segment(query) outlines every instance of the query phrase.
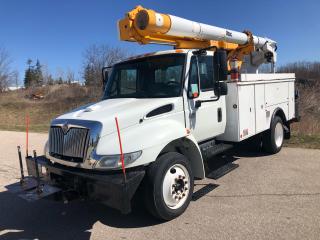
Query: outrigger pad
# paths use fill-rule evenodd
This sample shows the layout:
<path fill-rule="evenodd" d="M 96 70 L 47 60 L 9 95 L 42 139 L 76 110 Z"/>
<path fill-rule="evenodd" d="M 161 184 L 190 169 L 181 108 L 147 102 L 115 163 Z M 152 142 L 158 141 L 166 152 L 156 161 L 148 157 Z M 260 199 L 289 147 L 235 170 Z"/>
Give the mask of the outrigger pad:
<path fill-rule="evenodd" d="M 53 194 L 61 191 L 62 190 L 58 188 L 50 185 L 44 184 L 40 184 L 40 188 L 36 187 L 34 188 L 20 193 L 18 196 L 30 202 L 39 200 Z"/>
<path fill-rule="evenodd" d="M 29 190 L 35 188 L 37 186 L 37 182 L 35 178 L 31 177 L 25 177 L 23 183 L 19 182 L 15 183 L 5 186 L 6 189 L 10 192 L 14 194 L 15 194 Z"/>
<path fill-rule="evenodd" d="M 20 197 L 28 201 L 35 201 L 41 199 L 50 195 L 58 192 L 62 190 L 58 188 L 44 183 L 40 181 L 40 185 L 38 188 L 37 180 L 33 177 L 25 177 L 23 182 L 22 184 L 19 182 L 5 186 L 6 189 L 11 193 L 16 194 Z"/>

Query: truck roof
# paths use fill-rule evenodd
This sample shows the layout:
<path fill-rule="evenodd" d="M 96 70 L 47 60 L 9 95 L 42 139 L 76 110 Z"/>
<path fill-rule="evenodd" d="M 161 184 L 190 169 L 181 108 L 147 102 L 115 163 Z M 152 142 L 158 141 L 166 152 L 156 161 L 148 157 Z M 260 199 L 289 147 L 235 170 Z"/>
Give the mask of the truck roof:
<path fill-rule="evenodd" d="M 194 51 L 190 49 L 174 49 L 172 50 L 165 50 L 161 51 L 153 52 L 132 56 L 121 61 L 120 62 L 136 59 L 137 59 L 150 56 L 162 55 L 166 54 L 181 53 L 187 53 L 189 51 Z"/>

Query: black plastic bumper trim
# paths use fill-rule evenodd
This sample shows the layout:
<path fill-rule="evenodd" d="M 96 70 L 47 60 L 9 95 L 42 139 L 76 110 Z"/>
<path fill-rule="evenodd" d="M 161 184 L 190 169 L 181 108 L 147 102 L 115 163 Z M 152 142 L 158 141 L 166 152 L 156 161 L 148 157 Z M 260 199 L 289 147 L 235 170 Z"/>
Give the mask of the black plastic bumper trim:
<path fill-rule="evenodd" d="M 126 182 L 124 182 L 123 173 L 120 171 L 99 171 L 87 169 L 81 169 L 74 167 L 69 167 L 59 164 L 53 163 L 44 156 L 39 156 L 37 159 L 38 164 L 47 168 L 48 174 L 50 177 L 48 184 L 56 184 L 60 188 L 59 183 L 54 183 L 55 177 L 60 177 L 67 182 L 72 182 L 73 184 L 77 184 L 81 183 L 81 185 L 75 186 L 70 186 L 70 188 L 77 189 L 76 187 L 85 188 L 89 198 L 91 198 L 100 201 L 110 207 L 115 208 L 126 214 L 131 211 L 131 200 L 140 184 L 145 174 L 145 169 L 127 169 L 126 176 Z M 33 161 L 36 159 L 28 157 L 25 161 Z"/>

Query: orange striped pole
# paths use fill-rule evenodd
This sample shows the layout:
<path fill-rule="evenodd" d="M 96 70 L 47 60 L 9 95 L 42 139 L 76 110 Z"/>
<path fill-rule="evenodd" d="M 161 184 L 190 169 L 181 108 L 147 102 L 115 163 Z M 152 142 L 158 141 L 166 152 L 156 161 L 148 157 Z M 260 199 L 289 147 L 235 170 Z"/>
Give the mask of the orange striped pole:
<path fill-rule="evenodd" d="M 123 173 L 124 177 L 124 181 L 126 182 L 126 173 L 124 161 L 124 156 L 123 152 L 121 139 L 120 130 L 117 117 L 115 117 L 115 119 L 117 130 L 119 143 L 120 151 L 120 156 L 122 168 Z"/>

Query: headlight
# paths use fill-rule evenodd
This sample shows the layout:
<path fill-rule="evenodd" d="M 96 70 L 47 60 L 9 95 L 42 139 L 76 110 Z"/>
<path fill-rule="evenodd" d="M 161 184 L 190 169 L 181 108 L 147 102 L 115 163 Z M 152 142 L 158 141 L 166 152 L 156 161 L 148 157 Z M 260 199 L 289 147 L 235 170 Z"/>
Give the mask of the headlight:
<path fill-rule="evenodd" d="M 104 156 L 101 156 L 96 165 L 95 168 L 112 169 L 120 168 L 121 166 L 121 155 L 108 155 Z M 124 154 L 124 164 L 125 166 L 130 164 L 134 162 L 141 156 L 142 152 L 143 151 L 139 151 L 135 152 Z"/>

